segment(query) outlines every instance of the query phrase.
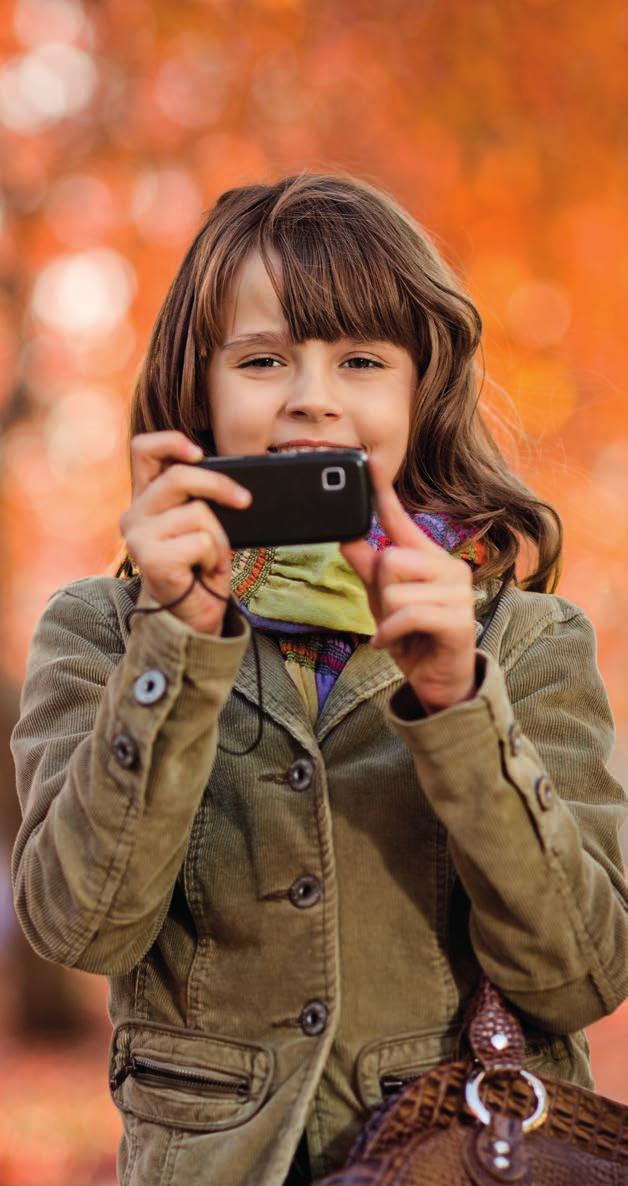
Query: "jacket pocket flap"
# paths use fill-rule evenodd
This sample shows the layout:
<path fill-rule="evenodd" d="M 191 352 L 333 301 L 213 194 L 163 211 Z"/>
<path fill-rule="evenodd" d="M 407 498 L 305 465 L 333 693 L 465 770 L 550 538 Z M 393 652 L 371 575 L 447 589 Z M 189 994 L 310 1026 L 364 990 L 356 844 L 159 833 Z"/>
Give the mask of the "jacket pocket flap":
<path fill-rule="evenodd" d="M 457 1031 L 444 1032 L 440 1029 L 421 1033 L 414 1033 L 372 1042 L 362 1048 L 357 1060 L 357 1081 L 360 1098 L 365 1107 L 370 1108 L 380 1104 L 389 1084 L 391 1090 L 399 1090 L 409 1082 L 436 1065 L 454 1056 Z"/>
<path fill-rule="evenodd" d="M 142 1022 L 130 1021 L 119 1025 L 113 1033 L 110 1060 L 110 1084 L 113 1100 L 120 1109 L 143 1119 L 187 1130 L 218 1131 L 243 1124 L 259 1110 L 269 1090 L 274 1062 L 272 1051 L 262 1046 L 194 1031 Z"/>

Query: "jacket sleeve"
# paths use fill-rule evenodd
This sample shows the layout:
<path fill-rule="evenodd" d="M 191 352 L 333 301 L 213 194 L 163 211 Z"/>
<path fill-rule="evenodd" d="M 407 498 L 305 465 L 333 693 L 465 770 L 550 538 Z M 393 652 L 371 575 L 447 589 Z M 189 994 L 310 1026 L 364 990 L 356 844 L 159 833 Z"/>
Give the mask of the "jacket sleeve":
<path fill-rule="evenodd" d="M 168 612 L 135 616 L 125 654 L 118 631 L 95 605 L 64 589 L 52 597 L 34 633 L 22 694 L 21 714 L 11 740 L 23 817 L 13 852 L 12 873 L 17 914 L 28 940 L 42 957 L 92 972 L 111 974 L 129 971 L 153 943 L 166 914 L 195 813 L 213 765 L 217 743 L 217 718 L 229 694 L 250 635 L 248 624 L 232 623 L 235 637 L 215 637 L 196 633 Z"/>
<path fill-rule="evenodd" d="M 618 832 L 626 808 L 623 792 L 606 767 L 614 739 L 613 719 L 597 665 L 594 630 L 584 614 L 562 601 L 572 612 L 554 616 L 532 640 L 526 639 L 514 662 L 504 661 L 507 676 L 493 656 L 477 651 L 478 691 L 474 699 L 426 717 L 407 683 L 390 699 L 389 721 L 413 753 L 418 776 L 434 809 L 447 828 L 452 858 L 471 903 L 470 934 L 476 956 L 485 973 L 533 1023 L 553 1032 L 572 1032 L 617 1008 L 627 992 L 627 932 L 624 887 Z"/>

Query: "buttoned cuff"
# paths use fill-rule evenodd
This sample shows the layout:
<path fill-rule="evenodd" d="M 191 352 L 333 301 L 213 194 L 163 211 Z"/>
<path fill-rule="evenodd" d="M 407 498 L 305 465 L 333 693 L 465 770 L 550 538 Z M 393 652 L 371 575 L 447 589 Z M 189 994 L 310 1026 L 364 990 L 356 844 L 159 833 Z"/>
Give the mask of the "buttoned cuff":
<path fill-rule="evenodd" d="M 485 652 L 476 651 L 476 693 L 474 697 L 433 713 L 426 713 L 407 681 L 392 694 L 387 711 L 389 721 L 403 737 L 410 749 L 418 754 L 436 754 L 443 749 L 451 752 L 467 746 L 489 727 L 496 727 L 499 733 L 506 736 L 514 719 L 502 672 L 496 660 Z"/>
<path fill-rule="evenodd" d="M 441 709 L 427 712 L 407 680 L 397 689 L 390 702 L 394 714 L 403 721 L 412 721 L 426 719 L 449 710 Z M 465 703 L 476 696 L 485 677 L 485 653 L 476 649 L 474 684 L 474 697 L 469 697 L 459 703 Z M 453 709 L 459 705 L 452 705 Z"/>
<path fill-rule="evenodd" d="M 477 692 L 473 698 L 428 715 L 424 711 L 409 685 L 405 683 L 394 692 L 386 710 L 387 719 L 412 753 L 422 785 L 447 827 L 454 833 L 460 828 L 468 828 L 481 795 L 484 813 L 492 803 L 493 818 L 507 828 L 517 810 L 511 800 L 513 788 L 517 790 L 535 824 L 535 830 L 542 842 L 547 838 L 546 829 L 554 830 L 553 808 L 557 798 L 550 779 L 534 746 L 524 735 L 514 716 L 503 673 L 496 658 L 484 652 L 476 651 Z"/>
<path fill-rule="evenodd" d="M 138 646 L 147 663 L 157 664 L 161 655 L 166 662 L 174 663 L 178 666 L 183 662 L 186 677 L 194 683 L 205 683 L 209 680 L 232 678 L 234 680 L 251 638 L 251 629 L 245 617 L 230 603 L 227 607 L 220 636 L 198 631 L 162 607 L 154 599 L 146 599 L 141 608 L 153 608 L 162 612 L 135 615 L 131 620 L 131 638 L 128 645 L 130 650 L 134 638 L 138 640 Z"/>

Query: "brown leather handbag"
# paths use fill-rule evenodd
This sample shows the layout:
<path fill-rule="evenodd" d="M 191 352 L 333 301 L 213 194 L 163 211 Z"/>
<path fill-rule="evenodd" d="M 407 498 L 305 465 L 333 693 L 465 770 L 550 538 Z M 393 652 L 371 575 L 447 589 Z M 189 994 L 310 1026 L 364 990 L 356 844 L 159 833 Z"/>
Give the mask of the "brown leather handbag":
<path fill-rule="evenodd" d="M 521 1027 L 492 983 L 483 980 L 465 1028 L 475 1060 L 458 1060 L 434 1067 L 376 1109 L 355 1143 L 343 1168 L 320 1182 L 320 1186 L 549 1186 L 628 1186 L 628 1107 L 567 1082 L 533 1075 L 523 1069 L 524 1039 Z"/>

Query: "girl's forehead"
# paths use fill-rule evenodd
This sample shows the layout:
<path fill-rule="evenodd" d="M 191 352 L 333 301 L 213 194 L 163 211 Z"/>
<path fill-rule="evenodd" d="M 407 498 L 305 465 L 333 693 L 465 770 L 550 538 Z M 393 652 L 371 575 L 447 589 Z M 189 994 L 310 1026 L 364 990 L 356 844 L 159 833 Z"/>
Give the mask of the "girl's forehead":
<path fill-rule="evenodd" d="M 237 270 L 227 292 L 224 303 L 223 320 L 223 331 L 226 338 L 242 333 L 253 332 L 259 328 L 287 331 L 287 323 L 279 300 L 260 252 L 252 251 L 244 259 Z M 272 261 L 279 281 L 281 281 L 281 260 L 275 252 L 276 260 Z"/>

